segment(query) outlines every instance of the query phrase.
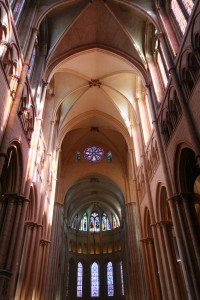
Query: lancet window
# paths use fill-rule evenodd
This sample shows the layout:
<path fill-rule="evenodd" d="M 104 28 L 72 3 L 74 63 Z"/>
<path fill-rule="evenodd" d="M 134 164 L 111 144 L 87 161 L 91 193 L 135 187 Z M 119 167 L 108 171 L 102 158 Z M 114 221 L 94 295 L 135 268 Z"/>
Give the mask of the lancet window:
<path fill-rule="evenodd" d="M 91 266 L 91 297 L 99 297 L 99 266 L 95 261 Z"/>
<path fill-rule="evenodd" d="M 82 288 L 83 284 L 82 286 L 83 280 L 83 266 L 81 262 L 78 263 L 77 272 L 77 297 L 82 297 Z"/>
<path fill-rule="evenodd" d="M 113 275 L 113 267 L 112 262 L 108 262 L 107 267 L 107 288 L 108 288 L 107 292 L 108 296 L 114 296 L 114 290 Z"/>
<path fill-rule="evenodd" d="M 13 17 L 15 22 L 17 22 L 22 12 L 23 6 L 24 8 L 25 0 L 19 0 L 17 1 L 16 2 L 14 6 L 13 15 Z"/>

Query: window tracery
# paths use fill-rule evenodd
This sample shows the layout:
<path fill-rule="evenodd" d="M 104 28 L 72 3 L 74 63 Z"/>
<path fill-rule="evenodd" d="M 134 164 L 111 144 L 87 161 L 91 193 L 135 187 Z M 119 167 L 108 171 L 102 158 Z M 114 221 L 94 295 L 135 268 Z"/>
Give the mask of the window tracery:
<path fill-rule="evenodd" d="M 77 272 L 77 297 L 82 297 L 82 291 L 83 275 L 83 266 L 81 262 L 78 263 Z"/>
<path fill-rule="evenodd" d="M 107 289 L 108 287 L 107 295 L 110 296 L 114 296 L 114 290 L 113 275 L 113 266 L 111 262 L 108 262 L 107 267 Z"/>
<path fill-rule="evenodd" d="M 181 31 L 182 34 L 184 34 L 187 24 L 187 22 L 183 12 L 180 6 L 180 5 L 177 0 L 171 0 L 171 10 L 174 17 L 178 26 Z"/>
<path fill-rule="evenodd" d="M 91 266 L 91 297 L 99 297 L 99 266 L 95 261 Z"/>
<path fill-rule="evenodd" d="M 92 213 L 88 215 L 86 212 L 83 215 L 80 222 L 79 229 L 81 231 L 88 231 L 93 232 L 106 231 L 117 228 L 120 226 L 119 222 L 115 216 L 113 214 L 111 217 L 111 223 L 108 216 L 105 212 L 99 214 L 97 211 L 92 211 Z M 72 223 L 72 228 L 77 229 L 78 227 L 78 216 L 76 215 L 73 220 Z"/>
<path fill-rule="evenodd" d="M 97 212 L 93 212 L 90 217 L 90 231 L 95 232 L 93 231 L 97 232 L 100 231 L 100 223 L 99 216 Z"/>
<path fill-rule="evenodd" d="M 103 159 L 104 157 L 104 151 L 101 147 L 97 146 L 91 146 L 87 147 L 84 151 L 84 158 L 90 162 L 97 162 Z"/>

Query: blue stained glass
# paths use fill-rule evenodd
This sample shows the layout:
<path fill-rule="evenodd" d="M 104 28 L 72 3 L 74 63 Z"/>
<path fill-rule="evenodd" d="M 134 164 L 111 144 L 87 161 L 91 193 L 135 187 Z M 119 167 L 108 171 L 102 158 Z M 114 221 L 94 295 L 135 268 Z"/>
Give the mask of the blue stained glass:
<path fill-rule="evenodd" d="M 114 296 L 114 291 L 113 276 L 113 267 L 111 262 L 110 261 L 107 265 L 107 282 L 108 292 L 108 296 Z"/>
<path fill-rule="evenodd" d="M 83 268 L 82 263 L 79 262 L 78 264 L 77 275 L 77 297 L 82 297 L 82 289 L 83 273 Z"/>
<path fill-rule="evenodd" d="M 97 263 L 95 261 L 91 266 L 91 297 L 99 297 L 99 267 Z"/>

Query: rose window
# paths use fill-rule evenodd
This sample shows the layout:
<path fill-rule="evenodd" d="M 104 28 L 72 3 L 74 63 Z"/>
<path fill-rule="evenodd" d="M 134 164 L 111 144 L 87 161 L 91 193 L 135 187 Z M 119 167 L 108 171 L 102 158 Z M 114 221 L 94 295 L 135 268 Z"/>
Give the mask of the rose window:
<path fill-rule="evenodd" d="M 104 157 L 104 150 L 98 146 L 91 146 L 87 147 L 84 151 L 84 158 L 90 162 L 97 162 L 103 159 Z"/>

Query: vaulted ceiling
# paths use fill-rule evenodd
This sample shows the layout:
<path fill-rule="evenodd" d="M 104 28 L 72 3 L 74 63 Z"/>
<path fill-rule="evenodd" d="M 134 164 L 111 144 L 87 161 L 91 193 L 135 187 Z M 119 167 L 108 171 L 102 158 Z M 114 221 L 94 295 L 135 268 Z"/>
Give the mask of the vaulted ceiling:
<path fill-rule="evenodd" d="M 155 1 L 148 0 L 144 1 L 136 0 L 128 1 L 104 0 L 86 0 L 68 1 L 40 0 L 36 20 L 38 26 L 44 21 L 48 29 L 47 56 L 44 79 L 50 81 L 49 90 L 54 96 L 53 119 L 58 122 L 58 136 L 57 145 L 62 147 L 62 154 L 63 170 L 67 171 L 63 164 L 70 160 L 70 155 L 79 147 L 95 144 L 102 145 L 113 151 L 120 162 L 121 166 L 120 172 L 127 173 L 126 157 L 128 148 L 133 148 L 131 137 L 132 131 L 131 127 L 136 119 L 135 98 L 145 91 L 140 87 L 145 83 L 146 78 L 145 43 L 145 34 L 147 23 L 156 21 L 155 14 Z M 68 186 L 75 192 L 80 175 L 68 178 Z M 101 185 L 102 195 L 107 195 L 106 181 L 103 180 L 105 186 Z M 90 188 L 90 195 L 94 190 L 93 185 L 89 184 Z M 83 177 L 88 178 L 88 174 L 83 172 Z M 93 167 L 92 173 L 99 173 Z M 117 199 L 116 208 L 121 203 Z M 84 191 L 81 196 L 86 200 Z M 111 198 L 107 197 L 108 204 Z"/>

